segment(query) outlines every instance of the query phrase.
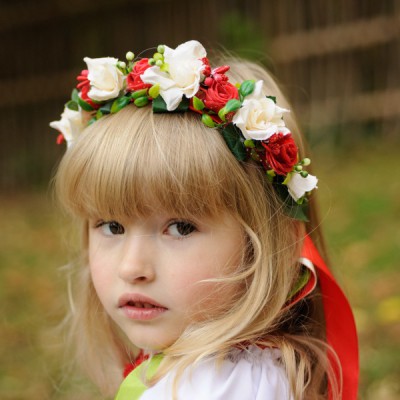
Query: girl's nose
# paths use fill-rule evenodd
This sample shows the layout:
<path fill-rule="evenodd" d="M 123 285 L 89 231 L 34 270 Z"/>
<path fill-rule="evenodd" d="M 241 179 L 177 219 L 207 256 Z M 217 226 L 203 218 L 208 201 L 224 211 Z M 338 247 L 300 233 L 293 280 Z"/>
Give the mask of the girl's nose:
<path fill-rule="evenodd" d="M 123 252 L 118 268 L 119 268 L 118 273 L 121 279 L 129 283 L 139 283 L 150 282 L 154 280 L 155 276 L 154 262 L 155 256 L 155 250 L 152 238 L 150 235 L 132 235 L 128 236 L 122 250 Z"/>

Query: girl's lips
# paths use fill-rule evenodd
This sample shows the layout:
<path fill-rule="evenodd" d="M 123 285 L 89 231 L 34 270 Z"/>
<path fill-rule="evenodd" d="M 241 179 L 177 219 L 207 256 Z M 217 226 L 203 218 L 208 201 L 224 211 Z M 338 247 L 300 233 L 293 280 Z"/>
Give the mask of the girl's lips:
<path fill-rule="evenodd" d="M 129 293 L 121 296 L 118 302 L 118 306 L 128 318 L 136 320 L 150 320 L 155 318 L 159 316 L 168 310 L 168 309 L 154 300 L 148 297 L 138 294 L 133 294 Z"/>

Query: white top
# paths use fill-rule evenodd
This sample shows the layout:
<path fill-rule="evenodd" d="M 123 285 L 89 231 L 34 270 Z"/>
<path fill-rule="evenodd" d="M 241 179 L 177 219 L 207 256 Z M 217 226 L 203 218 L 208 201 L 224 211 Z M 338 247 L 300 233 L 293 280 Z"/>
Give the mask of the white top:
<path fill-rule="evenodd" d="M 177 400 L 292 400 L 287 377 L 280 359 L 281 352 L 277 349 L 261 349 L 255 346 L 251 346 L 246 350 L 234 350 L 232 357 L 223 361 L 222 365 L 218 368 L 214 359 L 208 359 L 203 361 L 183 374 L 178 384 Z M 173 372 L 168 374 L 156 384 L 145 391 L 139 400 L 172 400 L 172 385 L 175 374 Z"/>

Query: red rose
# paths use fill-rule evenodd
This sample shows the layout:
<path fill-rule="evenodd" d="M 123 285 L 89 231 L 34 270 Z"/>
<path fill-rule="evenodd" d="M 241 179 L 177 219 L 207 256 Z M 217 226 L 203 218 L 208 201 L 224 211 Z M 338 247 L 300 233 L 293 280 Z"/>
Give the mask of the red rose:
<path fill-rule="evenodd" d="M 207 57 L 205 57 L 200 60 L 203 62 L 203 67 L 202 74 L 207 77 L 211 75 L 211 65 L 210 67 L 209 61 Z"/>
<path fill-rule="evenodd" d="M 137 62 L 136 62 L 131 72 L 127 76 L 127 91 L 135 91 L 151 87 L 153 85 L 144 83 L 140 77 L 147 69 L 152 66 L 148 63 L 148 58 L 144 58 Z"/>
<path fill-rule="evenodd" d="M 204 103 L 207 108 L 217 113 L 220 109 L 224 107 L 227 102 L 232 99 L 239 99 L 238 89 L 236 87 L 225 80 L 213 80 L 210 87 L 203 89 L 204 93 Z"/>
<path fill-rule="evenodd" d="M 86 102 L 91 105 L 94 109 L 96 109 L 100 107 L 100 105 L 93 102 L 92 100 L 88 95 L 88 93 L 90 89 L 90 87 L 84 86 L 84 88 L 83 86 L 80 94 L 82 95 L 80 97 Z"/>
<path fill-rule="evenodd" d="M 91 98 L 87 95 L 90 89 L 90 82 L 88 78 L 88 75 L 89 71 L 87 70 L 82 70 L 80 75 L 76 78 L 79 82 L 76 87 L 80 92 L 80 96 L 83 100 L 89 104 L 95 109 L 99 107 L 99 105 L 94 103 Z"/>
<path fill-rule="evenodd" d="M 271 168 L 279 175 L 285 175 L 291 171 L 293 167 L 297 162 L 298 158 L 298 149 L 293 138 L 292 138 L 291 134 L 287 134 L 277 133 L 270 137 L 267 142 L 261 142 L 266 151 L 266 159 Z"/>
<path fill-rule="evenodd" d="M 76 87 L 78 90 L 82 90 L 83 87 L 89 87 L 90 89 L 90 82 L 88 78 L 88 73 L 90 72 L 86 69 L 87 70 L 82 70 L 79 76 L 76 78 L 79 83 L 78 83 Z"/>

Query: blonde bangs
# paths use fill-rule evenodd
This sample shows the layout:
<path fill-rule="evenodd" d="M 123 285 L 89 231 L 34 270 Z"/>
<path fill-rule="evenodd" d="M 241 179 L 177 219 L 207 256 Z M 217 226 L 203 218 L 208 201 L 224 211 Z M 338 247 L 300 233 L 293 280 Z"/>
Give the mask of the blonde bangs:
<path fill-rule="evenodd" d="M 238 193 L 240 186 L 247 183 L 237 179 L 237 175 L 244 175 L 240 165 L 228 149 L 223 139 L 218 131 L 204 126 L 198 121 L 199 117 L 188 113 L 176 115 L 166 114 L 153 114 L 150 107 L 140 109 L 128 106 L 116 115 L 104 118 L 88 128 L 73 148 L 69 149 L 60 166 L 57 178 L 57 192 L 67 210 L 82 218 L 114 218 L 119 219 L 150 215 L 154 212 L 163 212 L 184 217 L 200 217 L 204 215 L 215 216 L 222 210 L 230 210 L 235 214 L 238 210 Z"/>

